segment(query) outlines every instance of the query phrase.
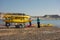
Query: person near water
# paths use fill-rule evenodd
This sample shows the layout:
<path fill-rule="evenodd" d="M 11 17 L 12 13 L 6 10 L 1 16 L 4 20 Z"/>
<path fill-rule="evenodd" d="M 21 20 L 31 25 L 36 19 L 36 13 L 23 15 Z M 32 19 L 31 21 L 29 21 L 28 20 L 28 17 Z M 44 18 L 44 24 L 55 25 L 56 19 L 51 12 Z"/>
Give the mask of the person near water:
<path fill-rule="evenodd" d="M 40 27 L 40 20 L 38 16 L 37 18 L 37 25 L 39 29 Z"/>
<path fill-rule="evenodd" d="M 31 21 L 31 17 L 29 20 L 29 26 L 33 25 L 32 24 Z"/>

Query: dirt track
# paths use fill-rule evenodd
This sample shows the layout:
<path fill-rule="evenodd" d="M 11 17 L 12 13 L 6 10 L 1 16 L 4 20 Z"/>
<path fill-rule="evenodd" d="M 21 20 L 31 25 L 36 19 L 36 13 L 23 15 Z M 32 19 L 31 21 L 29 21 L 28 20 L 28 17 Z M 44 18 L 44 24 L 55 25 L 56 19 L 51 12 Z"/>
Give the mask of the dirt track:
<path fill-rule="evenodd" d="M 23 28 L 15 29 L 17 28 L 7 29 L 0 29 L 0 40 L 60 40 L 60 28 L 48 27 L 44 27 L 40 28 Z"/>

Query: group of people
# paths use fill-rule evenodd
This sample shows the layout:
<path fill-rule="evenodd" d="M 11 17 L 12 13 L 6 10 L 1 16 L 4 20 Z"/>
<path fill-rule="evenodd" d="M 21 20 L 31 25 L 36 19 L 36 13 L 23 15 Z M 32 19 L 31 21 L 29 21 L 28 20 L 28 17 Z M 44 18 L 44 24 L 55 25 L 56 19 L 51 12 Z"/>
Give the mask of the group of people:
<path fill-rule="evenodd" d="M 37 25 L 39 29 L 40 27 L 40 20 L 38 16 L 37 18 Z M 31 21 L 31 17 L 30 19 L 29 23 L 30 27 L 32 25 Z"/>

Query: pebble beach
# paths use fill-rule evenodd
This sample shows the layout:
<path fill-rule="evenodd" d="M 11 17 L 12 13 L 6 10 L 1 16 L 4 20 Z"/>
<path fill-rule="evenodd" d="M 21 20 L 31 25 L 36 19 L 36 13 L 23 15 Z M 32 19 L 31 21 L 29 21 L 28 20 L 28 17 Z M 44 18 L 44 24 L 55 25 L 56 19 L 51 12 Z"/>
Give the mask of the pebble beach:
<path fill-rule="evenodd" d="M 32 27 L 34 28 L 6 28 L 0 29 L 0 40 L 60 40 L 60 28 L 54 27 L 46 27 L 36 28 Z"/>

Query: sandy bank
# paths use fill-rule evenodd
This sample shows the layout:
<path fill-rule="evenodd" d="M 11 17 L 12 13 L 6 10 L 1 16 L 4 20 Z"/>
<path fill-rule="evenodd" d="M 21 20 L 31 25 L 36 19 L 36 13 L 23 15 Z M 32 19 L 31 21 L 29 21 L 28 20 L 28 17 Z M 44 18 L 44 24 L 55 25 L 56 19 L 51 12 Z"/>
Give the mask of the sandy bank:
<path fill-rule="evenodd" d="M 43 27 L 39 28 L 17 28 L 19 29 L 14 28 L 10 29 L 12 28 L 8 29 L 0 29 L 0 40 L 60 40 L 60 28 L 52 27 Z"/>

